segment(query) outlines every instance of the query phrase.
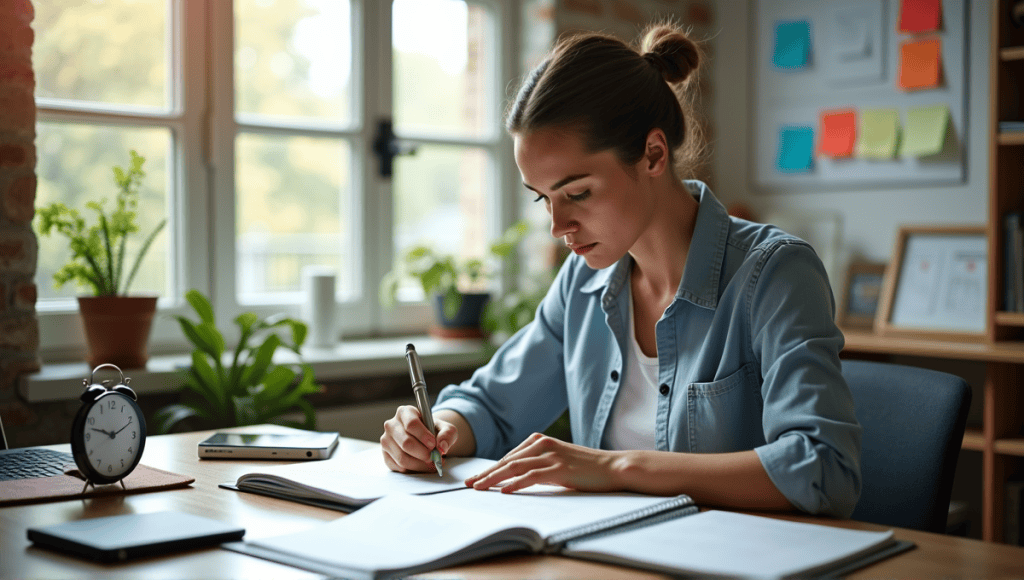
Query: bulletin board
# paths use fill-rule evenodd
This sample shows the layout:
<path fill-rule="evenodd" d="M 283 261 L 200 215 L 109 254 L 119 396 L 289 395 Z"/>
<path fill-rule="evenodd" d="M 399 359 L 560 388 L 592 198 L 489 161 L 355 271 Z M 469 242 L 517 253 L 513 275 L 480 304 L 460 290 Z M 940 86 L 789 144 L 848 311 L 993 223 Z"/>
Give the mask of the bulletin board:
<path fill-rule="evenodd" d="M 942 12 L 936 31 L 902 32 L 898 29 L 904 4 L 921 6 L 921 0 L 750 0 L 754 31 L 751 136 L 750 175 L 755 190 L 769 192 L 963 183 L 965 179 L 967 120 L 967 3 L 960 0 L 935 0 Z M 938 40 L 939 78 L 938 85 L 910 90 L 900 87 L 904 43 L 927 44 Z M 852 112 L 856 119 L 855 150 L 847 156 L 821 154 L 822 137 L 836 134 L 834 129 L 824 131 L 823 113 Z M 865 151 L 859 148 L 877 137 L 877 122 L 879 118 L 891 120 L 896 144 L 892 156 L 879 155 L 877 149 Z M 936 123 L 929 126 L 920 124 L 929 111 L 949 110 L 941 137 Z M 802 152 L 813 139 L 813 152 L 806 167 L 793 164 L 792 152 Z M 790 52 L 792 38 L 808 37 L 804 56 Z"/>

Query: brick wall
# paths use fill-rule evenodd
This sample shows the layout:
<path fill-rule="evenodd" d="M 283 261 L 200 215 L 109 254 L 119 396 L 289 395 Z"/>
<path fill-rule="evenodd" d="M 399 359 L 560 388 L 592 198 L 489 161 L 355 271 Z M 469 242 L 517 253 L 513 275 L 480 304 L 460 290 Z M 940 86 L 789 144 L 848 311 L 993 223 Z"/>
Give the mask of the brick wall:
<path fill-rule="evenodd" d="M 30 0 L 3 0 L 0 4 L 0 99 L 0 414 L 9 428 L 38 422 L 36 413 L 19 399 L 15 386 L 19 375 L 39 369 L 39 327 L 35 312 L 36 290 L 34 279 L 37 257 L 37 240 L 32 227 L 36 186 L 35 109 L 34 97 L 35 79 L 32 67 L 33 20 L 34 10 Z"/>

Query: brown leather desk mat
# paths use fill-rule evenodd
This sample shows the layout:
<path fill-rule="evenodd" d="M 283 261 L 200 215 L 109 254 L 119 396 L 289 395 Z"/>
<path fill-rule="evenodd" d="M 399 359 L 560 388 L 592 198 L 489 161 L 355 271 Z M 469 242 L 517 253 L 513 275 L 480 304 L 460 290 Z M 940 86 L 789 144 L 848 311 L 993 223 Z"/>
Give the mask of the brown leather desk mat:
<path fill-rule="evenodd" d="M 65 474 L 57 476 L 6 481 L 0 484 L 0 506 L 124 494 L 142 493 L 190 486 L 196 479 L 139 464 L 123 481 L 124 487 L 119 483 L 91 486 L 83 490 L 86 484 L 73 464 L 65 467 Z"/>

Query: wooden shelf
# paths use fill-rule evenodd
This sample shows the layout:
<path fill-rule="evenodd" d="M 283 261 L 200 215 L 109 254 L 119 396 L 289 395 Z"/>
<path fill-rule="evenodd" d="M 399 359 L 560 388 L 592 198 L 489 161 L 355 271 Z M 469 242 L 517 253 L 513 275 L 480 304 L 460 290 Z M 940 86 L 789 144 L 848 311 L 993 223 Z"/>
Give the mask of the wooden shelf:
<path fill-rule="evenodd" d="M 1015 132 L 1002 132 L 997 135 L 997 142 L 1001 145 L 1024 145 L 1024 131 L 1017 131 Z"/>
<path fill-rule="evenodd" d="M 999 454 L 1015 456 L 1020 457 L 1024 457 L 1024 438 L 1009 438 L 1005 439 L 999 439 L 994 442 L 993 447 L 995 452 Z"/>
<path fill-rule="evenodd" d="M 972 360 L 1024 364 L 1024 342 L 1011 341 L 989 342 L 946 341 L 937 339 L 927 339 L 893 336 L 885 336 L 863 331 L 844 330 L 846 342 L 843 352 L 874 354 L 892 354 L 953 359 L 954 360 Z"/>
<path fill-rule="evenodd" d="M 1004 61 L 1009 61 L 1024 60 L 1024 46 L 1017 46 L 1013 47 L 1008 47 L 1000 50 L 1000 58 Z"/>
<path fill-rule="evenodd" d="M 1024 327 L 1024 313 L 1018 312 L 1013 312 L 999 311 L 994 314 L 994 319 L 997 324 L 1004 326 Z"/>
<path fill-rule="evenodd" d="M 981 429 L 975 428 L 968 428 L 965 432 L 961 448 L 974 451 L 983 451 L 985 447 L 985 442 L 984 435 Z"/>

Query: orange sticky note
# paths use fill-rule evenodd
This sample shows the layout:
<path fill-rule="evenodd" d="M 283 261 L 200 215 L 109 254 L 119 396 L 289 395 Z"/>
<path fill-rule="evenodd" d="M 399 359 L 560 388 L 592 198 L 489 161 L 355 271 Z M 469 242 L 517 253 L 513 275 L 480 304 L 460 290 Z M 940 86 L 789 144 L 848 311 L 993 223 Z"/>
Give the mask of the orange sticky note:
<path fill-rule="evenodd" d="M 902 0 L 899 13 L 897 31 L 903 33 L 919 33 L 939 30 L 941 16 L 941 0 Z"/>
<path fill-rule="evenodd" d="M 941 41 L 937 38 L 903 43 L 900 48 L 900 69 L 898 77 L 898 87 L 905 90 L 917 90 L 939 87 L 941 72 Z"/>
<path fill-rule="evenodd" d="M 820 114 L 820 131 L 821 139 L 819 150 L 821 154 L 837 158 L 853 156 L 856 137 L 856 112 L 851 109 L 842 110 L 824 111 Z"/>

